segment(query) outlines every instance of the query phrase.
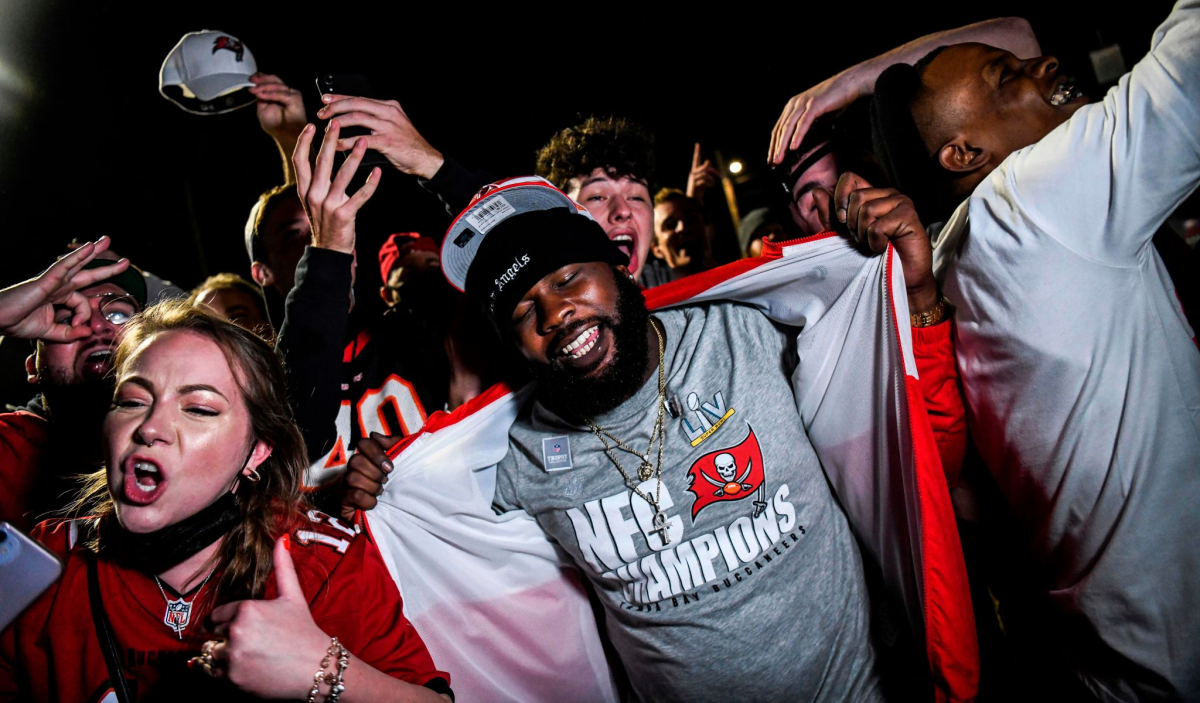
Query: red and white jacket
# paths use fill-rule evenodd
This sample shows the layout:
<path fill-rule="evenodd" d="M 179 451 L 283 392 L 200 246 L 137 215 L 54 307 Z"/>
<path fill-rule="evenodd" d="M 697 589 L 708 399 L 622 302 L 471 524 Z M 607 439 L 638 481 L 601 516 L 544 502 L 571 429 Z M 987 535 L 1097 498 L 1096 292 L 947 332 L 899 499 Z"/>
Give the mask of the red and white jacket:
<path fill-rule="evenodd" d="M 803 328 L 797 340 L 800 364 L 792 379 L 801 420 L 867 557 L 875 561 L 915 640 L 923 644 L 939 701 L 972 700 L 978 688 L 978 651 L 966 573 L 939 450 L 947 457 L 949 475 L 956 477 L 966 435 L 947 324 L 918 331 L 915 352 L 899 258 L 891 248 L 882 256 L 868 257 L 838 235 L 827 233 L 768 248 L 764 257 L 741 261 L 646 292 L 652 310 L 720 299 L 752 304 L 774 321 Z M 521 511 L 496 514 L 492 508 L 496 464 L 507 454 L 507 431 L 531 391 L 498 385 L 451 413 L 434 413 L 421 431 L 392 448 L 395 469 L 378 506 L 363 518 L 403 594 L 406 615 L 420 631 L 436 661 L 455 675 L 455 690 L 462 700 L 616 700 L 593 612 L 577 575 L 566 567 L 533 518 Z"/>

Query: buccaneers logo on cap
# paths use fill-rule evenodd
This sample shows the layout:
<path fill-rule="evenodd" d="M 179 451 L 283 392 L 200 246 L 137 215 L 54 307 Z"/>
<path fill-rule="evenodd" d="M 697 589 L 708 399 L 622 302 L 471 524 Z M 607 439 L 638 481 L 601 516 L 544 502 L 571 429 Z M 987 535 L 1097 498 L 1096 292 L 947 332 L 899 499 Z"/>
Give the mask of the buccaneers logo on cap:
<path fill-rule="evenodd" d="M 484 186 L 474 195 L 469 204 L 469 206 L 474 204 L 485 197 L 491 192 L 499 189 L 500 185 L 497 183 L 491 183 Z"/>
<path fill-rule="evenodd" d="M 236 56 L 236 61 L 240 62 L 243 61 L 244 46 L 241 41 L 228 36 L 220 36 L 215 39 L 212 51 L 213 54 L 222 49 L 234 52 Z"/>
<path fill-rule="evenodd" d="M 748 435 L 739 445 L 708 453 L 697 460 L 689 470 L 690 485 L 687 490 L 697 495 L 692 510 L 693 522 L 699 511 L 715 502 L 741 500 L 758 492 L 760 496 L 754 502 L 757 507 L 763 500 L 765 477 L 761 449 L 751 426 Z"/>

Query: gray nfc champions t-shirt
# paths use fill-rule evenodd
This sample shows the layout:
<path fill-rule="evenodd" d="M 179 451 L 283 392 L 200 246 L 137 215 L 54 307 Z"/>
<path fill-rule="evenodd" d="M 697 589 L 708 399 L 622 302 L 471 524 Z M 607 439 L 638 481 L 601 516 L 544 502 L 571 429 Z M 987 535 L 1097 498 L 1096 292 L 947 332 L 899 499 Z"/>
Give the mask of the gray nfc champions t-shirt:
<path fill-rule="evenodd" d="M 728 303 L 657 312 L 654 316 L 666 328 L 666 397 L 679 399 L 680 417 L 666 416 L 660 505 L 668 515 L 668 542 L 653 530 L 651 505 L 630 490 L 590 428 L 570 425 L 534 401 L 524 408 L 510 431 L 509 454 L 499 463 L 495 501 L 498 510 L 526 509 L 590 579 L 608 612 L 607 629 L 640 700 L 869 700 L 881 698 L 870 636 L 867 592 L 860 555 L 844 514 L 835 501 L 799 418 L 789 378 L 796 365 L 793 338 L 754 309 Z M 658 376 L 656 372 L 630 400 L 593 421 L 635 449 L 644 452 L 657 416 Z M 613 449 L 628 475 L 635 480 L 639 459 L 627 451 Z M 659 486 L 653 477 L 639 487 L 653 499 Z"/>

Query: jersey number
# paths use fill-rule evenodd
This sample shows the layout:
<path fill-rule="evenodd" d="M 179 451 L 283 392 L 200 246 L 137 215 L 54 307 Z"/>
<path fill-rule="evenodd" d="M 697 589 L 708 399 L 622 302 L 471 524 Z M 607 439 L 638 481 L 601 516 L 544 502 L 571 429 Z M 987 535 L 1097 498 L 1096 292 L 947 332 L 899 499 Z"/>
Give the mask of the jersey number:
<path fill-rule="evenodd" d="M 359 437 L 368 437 L 372 431 L 391 436 L 398 435 L 407 436 L 419 430 L 426 420 L 426 414 L 411 383 L 392 373 L 379 388 L 370 390 L 363 394 L 354 407 Z M 309 472 L 308 483 L 313 486 L 320 486 L 330 482 L 343 471 L 354 448 L 351 421 L 351 401 L 343 400 L 336 419 L 337 437 L 330 452 L 313 462 Z"/>
<path fill-rule="evenodd" d="M 321 543 L 336 549 L 339 553 L 344 554 L 350 545 L 350 541 L 356 536 L 354 530 L 342 524 L 338 519 L 315 510 L 311 510 L 306 514 L 310 521 L 320 524 L 327 524 L 331 527 L 347 535 L 350 539 L 345 539 L 322 532 L 311 530 L 297 530 L 295 534 L 297 539 L 302 545 L 307 546 L 313 543 Z"/>

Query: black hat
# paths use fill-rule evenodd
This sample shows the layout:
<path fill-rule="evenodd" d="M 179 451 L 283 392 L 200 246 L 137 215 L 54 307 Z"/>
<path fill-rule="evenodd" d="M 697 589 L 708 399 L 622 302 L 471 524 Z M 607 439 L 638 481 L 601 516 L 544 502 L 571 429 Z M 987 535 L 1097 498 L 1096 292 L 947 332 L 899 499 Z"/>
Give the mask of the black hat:
<path fill-rule="evenodd" d="M 889 67 L 877 79 L 871 106 L 871 133 L 876 158 L 892 185 L 911 199 L 923 222 L 937 221 L 944 218 L 956 203 L 950 202 L 944 192 L 947 184 L 945 174 L 929 154 L 913 116 L 912 105 L 921 87 L 919 70 L 910 65 L 901 63 Z"/>
<path fill-rule="evenodd" d="M 140 269 L 130 264 L 125 270 L 107 279 L 97 282 L 92 285 L 98 285 L 102 283 L 111 283 L 123 289 L 138 302 L 141 307 L 146 307 L 148 292 L 146 281 Z M 84 265 L 82 270 L 93 269 L 113 264 L 117 260 L 104 258 L 96 258 Z"/>
<path fill-rule="evenodd" d="M 545 276 L 563 266 L 574 263 L 602 262 L 614 265 L 627 263 L 628 259 L 593 219 L 581 217 L 564 208 L 524 213 L 511 217 L 493 229 L 479 247 L 467 277 L 466 294 L 483 302 L 494 319 L 503 320 L 513 310 L 524 295 Z"/>
<path fill-rule="evenodd" d="M 483 302 L 494 319 L 500 319 L 509 314 L 521 297 L 545 275 L 569 263 L 602 262 L 616 265 L 629 263 L 627 257 L 614 245 L 588 212 L 544 179 L 528 177 L 504 180 L 486 187 L 459 216 L 448 230 L 442 246 L 442 268 L 447 279 L 454 287 Z"/>

